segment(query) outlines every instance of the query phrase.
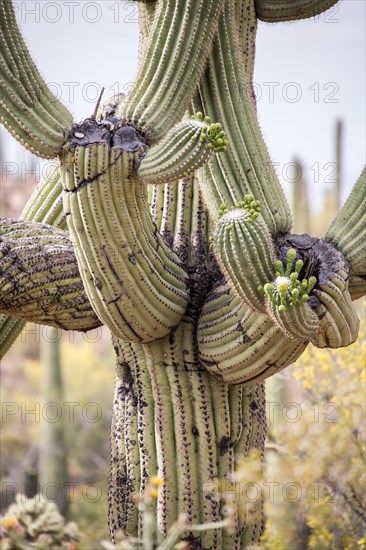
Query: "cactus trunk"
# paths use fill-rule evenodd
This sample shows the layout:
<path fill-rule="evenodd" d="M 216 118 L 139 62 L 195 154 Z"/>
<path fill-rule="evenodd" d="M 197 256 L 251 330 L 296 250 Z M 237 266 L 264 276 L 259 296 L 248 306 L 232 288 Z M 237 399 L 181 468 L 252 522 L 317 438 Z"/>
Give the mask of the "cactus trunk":
<path fill-rule="evenodd" d="M 150 477 L 157 472 L 163 480 L 157 500 L 155 513 L 160 540 L 167 535 L 168 530 L 181 514 L 186 514 L 188 524 L 219 522 L 222 514 L 222 497 L 233 491 L 233 474 L 237 460 L 243 461 L 254 447 L 263 451 L 266 430 L 264 390 L 263 383 L 250 387 L 233 386 L 214 379 L 200 368 L 199 359 L 194 349 L 194 319 L 188 316 L 171 335 L 151 344 L 127 344 L 115 339 L 114 343 L 118 359 L 111 440 L 110 512 L 109 518 L 112 537 L 120 528 L 128 535 L 143 537 L 143 525 L 132 496 L 146 489 Z M 234 549 L 245 548 L 248 543 L 258 542 L 263 529 L 263 514 L 260 500 L 249 520 L 245 497 L 241 493 L 236 508 L 237 530 L 231 534 L 221 528 L 198 533 L 187 530 L 182 539 L 191 542 L 192 548 L 213 548 Z"/>
<path fill-rule="evenodd" d="M 112 537 L 120 529 L 130 535 L 143 537 L 143 525 L 132 496 L 144 491 L 152 475 L 158 473 L 163 480 L 156 505 L 156 515 L 159 535 L 162 539 L 181 514 L 185 513 L 189 524 L 219 522 L 223 504 L 219 487 L 223 481 L 229 493 L 237 461 L 248 456 L 250 450 L 257 448 L 263 454 L 266 429 L 264 387 L 260 384 L 247 389 L 233 386 L 214 378 L 202 368 L 196 340 L 196 328 L 204 297 L 218 275 L 216 266 L 210 261 L 209 246 L 207 241 L 209 220 L 204 210 L 201 196 L 194 181 L 187 178 L 176 185 L 174 201 L 159 185 L 155 189 L 165 213 L 170 212 L 169 220 L 165 215 L 160 224 L 176 253 L 188 267 L 191 283 L 191 298 L 184 316 L 176 329 L 164 338 L 146 344 L 128 343 L 114 336 L 113 341 L 117 357 L 116 387 L 114 400 L 111 439 L 110 511 L 109 518 Z M 244 548 L 247 542 L 258 542 L 263 526 L 261 502 L 248 524 L 244 502 L 239 500 L 236 511 L 238 526 L 236 532 L 230 535 L 222 528 L 199 533 L 186 531 L 183 538 L 191 543 L 193 548 Z"/>

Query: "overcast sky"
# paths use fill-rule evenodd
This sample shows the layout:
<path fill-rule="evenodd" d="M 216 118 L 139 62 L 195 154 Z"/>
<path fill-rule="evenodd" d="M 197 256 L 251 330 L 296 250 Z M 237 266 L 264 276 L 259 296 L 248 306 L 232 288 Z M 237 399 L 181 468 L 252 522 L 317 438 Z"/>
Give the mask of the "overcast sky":
<path fill-rule="evenodd" d="M 272 158 L 277 163 L 277 171 L 288 193 L 291 187 L 291 170 L 286 168 L 295 155 L 303 160 L 309 182 L 314 181 L 312 188 L 312 202 L 316 204 L 320 190 L 331 183 L 334 157 L 334 127 L 337 117 L 345 122 L 344 185 L 349 191 L 360 172 L 365 161 L 365 20 L 366 3 L 362 0 L 343 0 L 340 4 L 317 18 L 301 22 L 271 25 L 260 22 L 257 39 L 257 53 L 255 77 L 260 124 Z M 127 91 L 136 74 L 138 33 L 136 4 L 121 0 L 105 0 L 96 2 L 85 0 L 46 1 L 15 1 L 18 19 L 29 47 L 45 79 L 54 91 L 71 110 L 77 121 L 91 115 L 101 86 L 106 87 L 105 98 L 115 91 Z M 1 129 L 7 160 L 20 159 L 20 151 Z"/>

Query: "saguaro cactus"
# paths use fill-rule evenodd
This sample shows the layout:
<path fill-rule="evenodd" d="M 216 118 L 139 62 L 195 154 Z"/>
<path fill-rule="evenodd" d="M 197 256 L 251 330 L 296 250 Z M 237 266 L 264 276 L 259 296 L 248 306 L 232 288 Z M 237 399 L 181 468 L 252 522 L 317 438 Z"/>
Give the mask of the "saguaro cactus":
<path fill-rule="evenodd" d="M 112 426 L 109 519 L 112 536 L 120 529 L 131 536 L 143 536 L 143 524 L 132 495 L 144 492 L 152 475 L 158 473 L 164 482 L 159 487 L 155 510 L 159 536 L 163 538 L 180 513 L 186 513 L 188 526 L 183 538 L 197 548 L 243 548 L 259 540 L 263 525 L 261 506 L 249 515 L 242 497 L 235 503 L 237 526 L 232 532 L 219 529 L 189 532 L 189 524 L 219 521 L 221 506 L 218 480 L 231 488 L 236 462 L 255 448 L 263 452 L 266 428 L 263 380 L 296 360 L 310 341 L 319 347 L 347 346 L 357 338 L 358 322 L 351 300 L 365 293 L 364 242 L 361 238 L 361 219 L 365 212 L 363 175 L 324 239 L 291 234 L 291 215 L 258 127 L 252 86 L 257 15 L 268 22 L 310 17 L 334 5 L 334 0 L 272 2 L 264 0 L 164 0 L 140 2 L 140 66 L 135 87 L 126 98 L 111 98 L 93 117 L 74 125 L 69 114 L 51 97 L 34 66 L 17 27 L 10 0 L 2 0 L 0 32 L 5 45 L 0 61 L 0 78 L 5 89 L 0 108 L 2 120 L 16 138 L 41 157 L 58 157 L 58 167 L 52 176 L 43 180 L 26 207 L 22 221 L 1 221 L 0 296 L 5 349 L 20 328 L 19 321 L 9 321 L 7 315 L 66 328 L 87 330 L 103 322 L 110 328 L 117 357 L 116 385 Z"/>

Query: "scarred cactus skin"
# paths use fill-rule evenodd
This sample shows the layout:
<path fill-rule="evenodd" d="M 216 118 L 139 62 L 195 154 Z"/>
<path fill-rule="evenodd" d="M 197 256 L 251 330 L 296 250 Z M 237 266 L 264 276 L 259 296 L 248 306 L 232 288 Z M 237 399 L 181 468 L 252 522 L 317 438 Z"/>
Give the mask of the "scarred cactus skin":
<path fill-rule="evenodd" d="M 365 188 L 362 177 L 323 239 L 291 234 L 291 213 L 275 173 L 258 125 L 252 85 L 257 17 L 270 22 L 310 17 L 333 5 L 335 0 L 284 0 L 278 3 L 267 0 L 163 0 L 139 2 L 140 24 L 139 73 L 130 95 L 110 98 L 90 119 L 74 124 L 68 112 L 48 92 L 23 42 L 9 0 L 0 4 L 0 30 L 6 46 L 0 57 L 0 81 L 6 91 L 0 101 L 1 120 L 20 142 L 41 157 L 58 157 L 54 171 L 41 182 L 25 208 L 22 221 L 2 220 L 0 229 L 0 343 L 6 352 L 27 319 L 68 329 L 87 330 L 102 323 L 109 327 L 117 359 L 116 382 L 112 421 L 109 521 L 112 538 L 119 529 L 134 537 L 143 537 L 143 522 L 132 495 L 144 492 L 152 475 L 161 476 L 155 508 L 159 537 L 163 538 L 180 513 L 186 513 L 188 526 L 183 538 L 195 548 L 243 549 L 258 542 L 264 526 L 261 502 L 248 519 L 243 502 L 236 503 L 237 528 L 229 532 L 221 528 L 197 532 L 189 531 L 189 524 L 219 521 L 221 502 L 215 483 L 232 482 L 236 461 L 245 459 L 254 447 L 263 455 L 266 430 L 264 379 L 297 360 L 310 341 L 321 348 L 347 346 L 357 338 L 358 321 L 352 300 L 365 293 L 364 223 Z M 62 268 L 47 270 L 47 258 Z"/>

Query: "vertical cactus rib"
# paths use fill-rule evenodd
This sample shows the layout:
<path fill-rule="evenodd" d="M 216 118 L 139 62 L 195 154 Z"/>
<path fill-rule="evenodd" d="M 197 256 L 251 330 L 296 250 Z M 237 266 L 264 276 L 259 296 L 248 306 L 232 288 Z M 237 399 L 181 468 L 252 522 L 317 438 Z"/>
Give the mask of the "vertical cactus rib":
<path fill-rule="evenodd" d="M 168 183 L 164 185 L 164 189 L 162 194 L 163 198 L 162 216 L 160 226 L 160 232 L 166 242 L 172 247 L 174 234 L 175 224 L 177 213 L 178 185 L 174 184 Z"/>
<path fill-rule="evenodd" d="M 163 363 L 166 358 L 163 357 L 158 343 L 146 344 L 145 350 L 146 364 L 150 377 L 152 388 L 152 393 L 155 405 L 155 430 L 156 446 L 158 470 L 158 474 L 163 480 L 162 486 L 159 492 L 157 507 L 157 524 L 160 531 L 165 537 L 169 527 L 177 518 L 178 490 L 175 478 L 176 448 L 174 425 L 173 407 L 171 401 L 170 387 L 167 373 Z"/>
<path fill-rule="evenodd" d="M 239 43 L 242 54 L 243 68 L 242 66 L 243 74 L 250 84 L 252 83 L 254 74 L 255 52 L 255 44 L 257 29 L 257 18 L 255 12 L 255 2 L 251 0 L 235 0 L 235 17 L 238 34 Z M 250 86 L 253 101 L 255 100 L 252 86 Z"/>
<path fill-rule="evenodd" d="M 366 276 L 366 168 L 364 168 L 360 176 L 354 186 L 346 202 L 337 215 L 331 224 L 324 237 L 326 240 L 336 245 L 339 250 L 343 253 L 348 263 L 351 276 Z"/>
<path fill-rule="evenodd" d="M 22 321 L 16 318 L 11 317 L 5 314 L 0 314 L 0 360 L 1 360 L 13 344 L 24 328 L 25 322 Z"/>
<path fill-rule="evenodd" d="M 251 96 L 251 82 L 243 75 L 242 58 L 237 30 L 235 26 L 235 3 L 230 0 L 226 3 L 220 18 L 218 33 L 209 59 L 209 63 L 200 85 L 201 100 L 194 99 L 194 108 L 201 102 L 203 110 L 211 118 L 219 120 L 224 126 L 229 143 L 227 153 L 223 156 L 212 160 L 209 167 L 204 167 L 201 172 L 200 183 L 213 218 L 217 220 L 220 203 L 212 204 L 209 200 L 212 195 L 212 190 L 207 188 L 212 177 L 217 180 L 215 187 L 226 190 L 231 199 L 224 203 L 230 208 L 245 197 L 246 192 L 252 194 L 261 204 L 263 217 L 272 234 L 289 231 L 291 224 L 291 217 L 285 196 L 276 176 L 260 131 L 253 100 Z"/>
<path fill-rule="evenodd" d="M 34 221 L 47 224 L 63 230 L 67 229 L 66 217 L 63 210 L 62 197 L 62 190 L 59 163 L 55 162 L 52 166 L 48 167 L 47 171 L 38 184 L 35 190 L 27 202 L 21 214 L 21 219 L 28 221 Z"/>
<path fill-rule="evenodd" d="M 138 494 L 141 482 L 140 460 L 140 456 L 138 440 L 138 401 L 134 391 L 127 392 L 125 398 L 124 423 L 124 437 L 126 457 L 126 482 L 128 489 L 127 497 L 125 503 L 125 523 L 123 531 L 128 536 L 134 536 L 136 533 L 136 527 L 138 524 L 138 509 L 134 500 L 133 496 Z"/>
<path fill-rule="evenodd" d="M 134 505 L 127 500 L 130 495 L 127 490 L 131 487 L 127 483 L 127 470 L 126 453 L 124 437 L 125 405 L 125 400 L 126 394 L 132 390 L 131 385 L 131 371 L 129 363 L 125 359 L 123 349 L 112 335 L 112 338 L 117 361 L 116 368 L 116 379 L 113 403 L 113 410 L 111 426 L 110 449 L 111 454 L 110 461 L 109 491 L 108 498 L 108 521 L 111 534 L 113 540 L 116 532 L 123 530 L 126 522 L 127 508 Z"/>
<path fill-rule="evenodd" d="M 211 400 L 215 405 L 216 411 L 214 415 L 216 442 L 218 462 L 218 473 L 219 487 L 221 488 L 222 498 L 234 490 L 234 462 L 233 443 L 231 439 L 231 416 L 229 394 L 230 389 L 229 385 L 219 380 L 213 380 L 211 383 Z M 225 531 L 222 532 L 222 548 L 233 548 L 233 540 L 236 534 Z"/>
<path fill-rule="evenodd" d="M 146 187 L 136 178 L 134 168 L 135 154 L 126 152 L 115 147 L 110 150 L 106 142 L 88 147 L 78 147 L 74 150 L 68 150 L 62 162 L 65 188 L 65 209 L 69 209 L 70 214 L 67 218 L 69 229 L 75 240 L 76 254 L 80 261 L 81 275 L 98 314 L 114 332 L 136 341 L 153 339 L 169 332 L 182 316 L 188 299 L 186 277 L 178 258 L 164 242 L 156 230 L 148 211 Z"/>
<path fill-rule="evenodd" d="M 356 300 L 366 295 L 366 275 L 360 276 L 354 276 L 350 275 L 348 289 L 350 293 L 352 300 Z"/>
<path fill-rule="evenodd" d="M 175 464 L 177 481 L 178 515 L 182 513 L 187 515 L 188 523 L 195 523 L 200 520 L 199 516 L 198 471 L 199 467 L 195 447 L 194 437 L 190 429 L 193 424 L 193 409 L 191 401 L 192 391 L 189 382 L 189 378 L 183 369 L 179 368 L 179 361 L 181 352 L 183 336 L 183 328 L 182 323 L 169 338 L 166 345 L 162 347 L 163 354 L 166 358 L 162 368 L 166 369 L 170 390 L 170 396 L 172 404 L 174 424 L 176 460 Z"/>
<path fill-rule="evenodd" d="M 157 140 L 164 136 L 169 129 L 182 118 L 203 71 L 217 25 L 218 19 L 224 0 L 187 0 L 180 2 L 173 0 L 163 0 L 158 3 L 150 34 L 146 42 L 144 54 L 136 80 L 136 84 L 119 111 L 119 116 L 139 123 L 147 133 L 149 140 Z"/>
<path fill-rule="evenodd" d="M 256 449 L 259 450 L 262 461 L 264 460 L 264 445 L 266 437 L 265 392 L 265 387 L 263 382 L 243 387 L 243 428 L 239 440 L 235 446 L 235 454 L 242 468 L 245 463 L 245 458 L 249 457 L 251 452 Z M 244 497 L 239 499 L 238 506 L 239 527 L 237 533 L 236 547 L 244 550 L 249 547 L 256 544 L 260 538 L 264 530 L 263 509 L 263 503 L 261 498 L 252 505 L 248 503 L 248 499 Z"/>
<path fill-rule="evenodd" d="M 50 91 L 36 67 L 24 42 L 17 24 L 11 0 L 2 0 L 0 7 L 0 35 L 2 46 L 0 57 L 0 82 L 2 90 L 0 102 L 0 120 L 4 125 L 21 144 L 39 157 L 48 158 L 54 158 L 62 147 L 66 140 L 66 133 L 72 125 L 72 118 L 69 112 Z"/>
<path fill-rule="evenodd" d="M 277 1 L 267 0 L 255 0 L 256 10 L 258 18 L 263 21 L 271 23 L 281 22 L 304 19 L 313 17 L 327 10 L 336 4 L 337 4 L 338 0 L 281 0 Z"/>

